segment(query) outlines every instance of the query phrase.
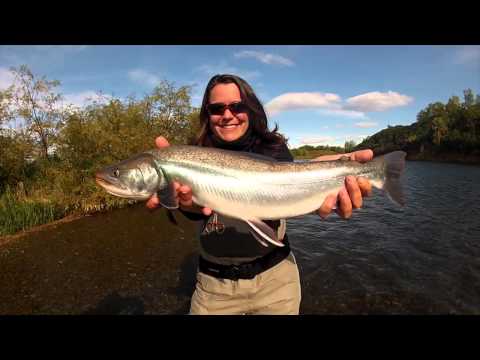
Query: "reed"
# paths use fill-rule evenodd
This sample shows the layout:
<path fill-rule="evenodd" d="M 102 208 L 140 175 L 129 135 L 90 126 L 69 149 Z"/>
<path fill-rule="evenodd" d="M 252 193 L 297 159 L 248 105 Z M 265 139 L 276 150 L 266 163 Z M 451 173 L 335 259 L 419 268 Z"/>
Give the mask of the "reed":
<path fill-rule="evenodd" d="M 8 187 L 0 199 L 0 235 L 4 235 L 13 234 L 19 231 L 28 229 L 33 226 L 44 224 L 59 219 L 65 215 L 65 209 L 61 206 L 52 202 L 46 201 L 32 201 L 21 199 Z"/>
<path fill-rule="evenodd" d="M 66 197 L 64 193 L 56 192 L 49 192 L 48 194 L 42 190 L 35 191 L 34 195 L 30 197 L 26 196 L 24 190 L 14 189 L 7 187 L 5 191 L 0 197 L 0 236 L 14 234 L 20 231 L 28 229 L 32 227 L 49 223 L 72 214 L 90 214 L 125 207 L 136 202 L 103 194 L 98 191 L 76 197 L 71 195 Z"/>

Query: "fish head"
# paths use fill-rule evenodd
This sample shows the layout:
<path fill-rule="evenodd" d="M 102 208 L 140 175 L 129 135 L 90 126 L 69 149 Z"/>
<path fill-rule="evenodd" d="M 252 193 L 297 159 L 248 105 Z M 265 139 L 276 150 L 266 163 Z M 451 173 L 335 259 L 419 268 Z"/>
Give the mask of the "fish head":
<path fill-rule="evenodd" d="M 147 153 L 143 153 L 118 163 L 114 165 L 108 166 L 98 171 L 95 176 L 97 184 L 103 187 L 109 193 L 115 196 L 138 200 L 146 200 L 152 196 L 157 190 L 160 178 L 157 168 L 152 155 Z"/>

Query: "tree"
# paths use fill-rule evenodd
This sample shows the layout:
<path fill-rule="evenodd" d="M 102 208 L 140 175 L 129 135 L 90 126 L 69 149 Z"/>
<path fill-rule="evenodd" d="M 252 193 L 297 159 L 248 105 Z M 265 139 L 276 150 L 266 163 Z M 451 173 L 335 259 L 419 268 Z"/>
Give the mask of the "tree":
<path fill-rule="evenodd" d="M 433 137 L 432 142 L 436 145 L 440 145 L 443 139 L 448 132 L 448 118 L 442 117 L 435 117 L 432 122 Z"/>
<path fill-rule="evenodd" d="M 10 87 L 4 91 L 0 91 L 0 130 L 1 132 L 1 127 L 9 121 L 13 119 L 12 102 L 12 87 Z"/>
<path fill-rule="evenodd" d="M 173 143 L 183 142 L 186 140 L 181 136 L 184 132 L 191 124 L 190 114 L 194 111 L 190 103 L 191 99 L 190 94 L 191 90 L 190 86 L 175 87 L 174 83 L 170 82 L 166 80 L 162 80 L 159 85 L 155 87 L 151 94 L 144 99 L 145 120 L 149 125 L 152 131 L 165 136 Z"/>
<path fill-rule="evenodd" d="M 26 65 L 22 65 L 18 69 L 11 68 L 15 81 L 12 91 L 12 96 L 15 107 L 15 116 L 24 120 L 27 130 L 35 136 L 37 141 L 40 146 L 40 152 L 45 159 L 49 159 L 49 150 L 54 145 L 54 141 L 57 125 L 63 117 L 63 112 L 59 103 L 61 99 L 61 95 L 55 92 L 55 88 L 61 84 L 56 80 L 47 80 L 45 76 L 40 79 L 36 78 Z"/>
<path fill-rule="evenodd" d="M 13 186 L 20 181 L 26 180 L 29 163 L 28 159 L 31 155 L 31 145 L 28 137 L 25 133 L 11 130 L 12 131 L 4 131 L 2 135 L 0 132 L 0 194 L 7 184 Z"/>
<path fill-rule="evenodd" d="M 446 110 L 449 115 L 450 116 L 454 116 L 462 109 L 461 104 L 460 98 L 457 96 L 452 96 L 447 103 L 446 108 Z"/>
<path fill-rule="evenodd" d="M 186 128 L 185 133 L 185 143 L 192 144 L 195 142 L 200 131 L 200 119 L 199 121 L 200 114 L 200 110 L 196 108 L 186 117 L 188 124 Z"/>
<path fill-rule="evenodd" d="M 346 141 L 344 146 L 346 154 L 347 153 L 352 152 L 355 146 L 356 146 L 356 142 L 353 140 L 349 140 L 351 141 Z"/>
<path fill-rule="evenodd" d="M 475 96 L 472 90 L 471 89 L 467 89 L 465 90 L 464 91 L 464 103 L 466 107 L 470 107 L 470 106 L 474 105 L 475 101 Z"/>

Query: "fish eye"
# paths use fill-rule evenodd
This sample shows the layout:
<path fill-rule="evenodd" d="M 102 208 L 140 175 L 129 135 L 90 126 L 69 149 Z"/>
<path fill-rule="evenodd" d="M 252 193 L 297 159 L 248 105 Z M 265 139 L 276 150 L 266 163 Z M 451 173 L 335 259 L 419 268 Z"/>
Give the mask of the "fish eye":
<path fill-rule="evenodd" d="M 116 169 L 113 171 L 113 175 L 116 177 L 120 176 L 119 175 L 119 171 L 120 170 Z"/>

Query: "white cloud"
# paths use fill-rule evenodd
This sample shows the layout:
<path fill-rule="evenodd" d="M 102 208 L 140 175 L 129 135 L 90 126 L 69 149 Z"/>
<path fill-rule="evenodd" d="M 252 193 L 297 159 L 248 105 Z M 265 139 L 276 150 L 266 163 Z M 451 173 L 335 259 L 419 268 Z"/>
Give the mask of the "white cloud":
<path fill-rule="evenodd" d="M 335 146 L 339 146 L 343 147 L 346 141 L 353 141 L 357 144 L 361 143 L 368 135 L 360 134 L 349 134 L 333 136 L 327 135 L 314 135 L 298 134 L 294 137 L 298 139 L 298 141 L 293 140 L 289 142 L 290 148 L 297 148 L 306 145 L 316 146 L 321 145 Z"/>
<path fill-rule="evenodd" d="M 337 109 L 333 108 L 331 109 L 327 109 L 318 111 L 322 114 L 336 116 L 340 116 L 352 118 L 366 118 L 366 115 L 362 112 L 350 110 L 347 110 L 339 108 Z"/>
<path fill-rule="evenodd" d="M 308 92 L 303 92 L 299 93 L 286 93 L 279 96 L 268 102 L 265 106 L 266 111 L 272 116 L 282 111 L 303 109 L 312 108 L 326 108 L 331 107 L 340 101 L 340 97 L 336 94 L 315 92 L 310 93 Z"/>
<path fill-rule="evenodd" d="M 144 85 L 151 86 L 149 87 L 154 87 L 158 85 L 161 81 L 161 79 L 156 75 L 142 69 L 135 69 L 128 72 L 128 76 L 131 81 Z"/>
<path fill-rule="evenodd" d="M 396 107 L 408 105 L 414 99 L 406 95 L 403 95 L 396 92 L 388 91 L 387 93 L 375 92 L 366 93 L 358 96 L 352 97 L 346 100 L 346 104 L 343 109 L 365 112 L 384 111 Z"/>
<path fill-rule="evenodd" d="M 462 64 L 473 63 L 479 65 L 480 63 L 480 46 L 476 45 L 472 46 L 463 46 L 458 49 L 455 55 L 455 62 L 458 64 Z"/>
<path fill-rule="evenodd" d="M 278 96 L 266 104 L 265 109 L 271 117 L 283 111 L 309 109 L 319 109 L 320 114 L 368 119 L 364 112 L 383 111 L 396 107 L 408 105 L 414 98 L 391 91 L 386 93 L 374 92 L 363 94 L 347 99 L 345 103 L 341 103 L 341 98 L 338 94 L 315 92 L 298 92 L 286 93 Z"/>
<path fill-rule="evenodd" d="M 233 54 L 237 58 L 254 58 L 261 62 L 266 64 L 273 65 L 293 66 L 294 62 L 291 60 L 282 56 L 263 52 L 257 51 L 251 51 L 245 50 L 247 51 L 243 51 Z"/>
<path fill-rule="evenodd" d="M 196 71 L 200 72 L 209 77 L 213 77 L 214 75 L 221 74 L 229 74 L 236 75 L 246 80 L 250 81 L 261 76 L 261 73 L 257 71 L 245 71 L 231 66 L 224 62 L 220 62 L 222 63 L 212 65 L 210 64 L 205 64 L 200 66 L 196 68 Z"/>
<path fill-rule="evenodd" d="M 361 128 L 370 128 L 378 126 L 378 123 L 374 122 L 370 122 L 366 121 L 367 122 L 359 122 L 355 123 L 355 126 Z"/>
<path fill-rule="evenodd" d="M 335 138 L 331 136 L 314 136 L 310 137 L 305 137 L 300 139 L 299 143 L 302 145 L 317 145 L 331 143 L 335 141 Z"/>
<path fill-rule="evenodd" d="M 4 90 L 14 83 L 14 76 L 8 69 L 4 68 L 0 68 L 0 90 Z"/>
<path fill-rule="evenodd" d="M 72 105 L 81 108 L 89 103 L 94 101 L 101 102 L 106 102 L 112 99 L 110 95 L 101 94 L 97 92 L 91 90 L 87 90 L 82 92 L 76 93 L 65 94 L 63 98 L 63 106 Z"/>

